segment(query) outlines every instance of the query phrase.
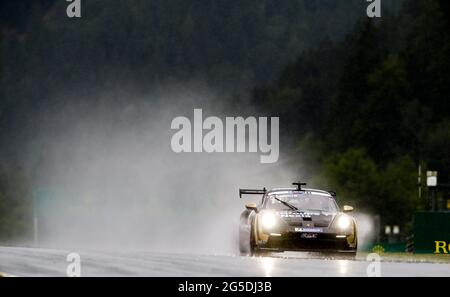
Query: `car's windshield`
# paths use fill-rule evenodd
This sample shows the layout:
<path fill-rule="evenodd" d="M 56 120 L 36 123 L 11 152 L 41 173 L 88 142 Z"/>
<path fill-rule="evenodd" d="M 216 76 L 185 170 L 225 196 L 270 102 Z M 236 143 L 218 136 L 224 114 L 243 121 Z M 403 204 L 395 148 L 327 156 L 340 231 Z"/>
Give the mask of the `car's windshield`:
<path fill-rule="evenodd" d="M 291 206 L 295 207 L 299 210 L 318 210 L 326 212 L 338 212 L 338 207 L 335 201 L 331 196 L 324 194 L 316 192 L 292 192 L 288 191 L 286 192 L 282 192 L 270 194 L 268 196 L 265 203 L 265 207 L 267 208 L 280 210 L 289 209 L 288 205 L 282 203 L 281 201 L 287 202 Z"/>

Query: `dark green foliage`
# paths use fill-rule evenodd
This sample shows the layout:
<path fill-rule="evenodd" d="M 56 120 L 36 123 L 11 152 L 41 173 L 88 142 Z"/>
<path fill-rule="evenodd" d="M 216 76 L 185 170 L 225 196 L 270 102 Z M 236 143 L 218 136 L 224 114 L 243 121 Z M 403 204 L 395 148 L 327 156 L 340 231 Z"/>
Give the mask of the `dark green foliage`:
<path fill-rule="evenodd" d="M 24 175 L 23 171 L 19 169 L 7 169 L 3 168 L 0 172 L 0 242 L 5 243 L 13 242 L 19 240 L 23 240 L 31 229 L 32 225 L 32 218 L 31 214 L 32 208 L 32 204 L 31 195 L 28 182 Z"/>
<path fill-rule="evenodd" d="M 297 62 L 286 67 L 276 87 L 257 90 L 254 100 L 264 109 L 278 111 L 282 128 L 300 144 L 297 153 L 305 158 L 311 169 L 317 167 L 315 182 L 327 183 L 339 192 L 342 200 L 374 213 L 380 214 L 383 222 L 408 227 L 414 211 L 424 206 L 426 202 L 417 200 L 417 166 L 424 163 L 428 169 L 438 170 L 440 181 L 444 183 L 450 181 L 450 131 L 450 38 L 448 6 L 445 1 L 427 0 L 423 1 L 405 1 L 398 14 L 388 15 L 377 21 L 367 19 L 359 23 L 343 42 L 329 42 L 301 55 Z"/>
<path fill-rule="evenodd" d="M 350 149 L 344 153 L 335 155 L 326 159 L 322 168 L 326 178 L 329 180 L 331 189 L 336 189 L 342 202 L 356 206 L 360 210 L 380 214 L 384 223 L 399 225 L 403 227 L 411 220 L 412 213 L 416 210 L 419 205 L 416 186 L 416 168 L 414 163 L 408 156 L 399 158 L 390 162 L 385 168 L 378 165 L 369 157 L 363 149 Z"/>

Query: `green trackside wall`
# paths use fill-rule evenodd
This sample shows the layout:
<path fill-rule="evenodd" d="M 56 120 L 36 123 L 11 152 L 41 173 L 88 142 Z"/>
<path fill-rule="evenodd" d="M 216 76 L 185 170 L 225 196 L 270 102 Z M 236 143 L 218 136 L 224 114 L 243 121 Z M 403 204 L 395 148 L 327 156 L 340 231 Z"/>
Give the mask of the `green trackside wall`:
<path fill-rule="evenodd" d="M 436 241 L 445 241 L 449 249 L 450 247 L 450 212 L 418 212 L 415 214 L 414 225 L 414 249 L 415 253 L 434 253 L 436 249 Z"/>

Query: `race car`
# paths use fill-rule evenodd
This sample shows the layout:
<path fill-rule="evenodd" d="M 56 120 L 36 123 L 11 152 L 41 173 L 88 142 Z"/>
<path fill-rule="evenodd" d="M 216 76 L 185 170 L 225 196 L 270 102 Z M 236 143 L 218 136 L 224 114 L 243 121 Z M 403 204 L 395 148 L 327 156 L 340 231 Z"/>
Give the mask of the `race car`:
<path fill-rule="evenodd" d="M 259 204 L 253 203 L 246 204 L 246 210 L 240 215 L 239 240 L 239 247 L 241 255 L 250 255 L 261 254 L 266 252 L 304 251 L 343 253 L 347 256 L 355 257 L 357 249 L 357 229 L 356 220 L 349 213 L 353 211 L 353 207 L 345 205 L 341 211 L 335 199 L 336 193 L 331 191 L 303 188 L 307 183 L 293 183 L 294 188 L 278 188 L 270 190 L 239 189 L 239 195 L 241 199 L 243 195 L 261 195 L 262 199 Z"/>

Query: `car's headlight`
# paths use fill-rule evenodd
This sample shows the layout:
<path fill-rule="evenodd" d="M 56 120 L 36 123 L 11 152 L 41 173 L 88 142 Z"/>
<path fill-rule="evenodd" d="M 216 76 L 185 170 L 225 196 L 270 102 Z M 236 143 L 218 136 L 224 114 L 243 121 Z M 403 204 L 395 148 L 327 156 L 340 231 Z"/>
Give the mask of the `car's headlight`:
<path fill-rule="evenodd" d="M 271 212 L 266 212 L 262 214 L 262 216 L 261 220 L 262 226 L 268 229 L 273 228 L 276 224 L 277 218 L 275 214 Z"/>
<path fill-rule="evenodd" d="M 343 215 L 338 218 L 337 225 L 340 229 L 346 229 L 351 225 L 351 221 L 349 217 L 347 215 Z"/>

